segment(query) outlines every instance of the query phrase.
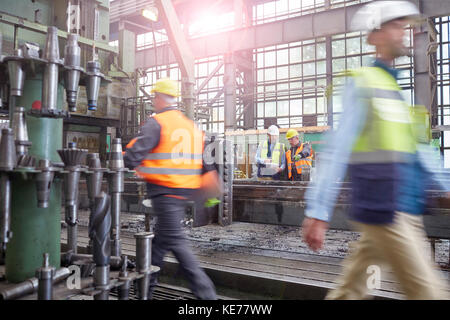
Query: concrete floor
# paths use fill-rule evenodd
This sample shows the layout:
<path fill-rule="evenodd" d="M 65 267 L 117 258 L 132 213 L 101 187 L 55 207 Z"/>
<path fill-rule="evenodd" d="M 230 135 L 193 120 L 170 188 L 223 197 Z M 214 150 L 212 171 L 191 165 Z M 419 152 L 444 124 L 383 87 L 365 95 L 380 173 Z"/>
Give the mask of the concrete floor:
<path fill-rule="evenodd" d="M 336 279 L 341 273 L 342 260 L 347 255 L 350 243 L 360 237 L 357 232 L 333 230 L 328 231 L 324 249 L 318 252 L 310 251 L 300 239 L 301 227 L 235 222 L 229 226 L 223 227 L 214 224 L 195 228 L 185 228 L 193 249 L 201 265 L 218 288 L 223 287 L 243 295 L 237 299 L 248 299 L 255 291 L 268 299 L 323 299 L 327 290 L 335 286 Z M 144 216 L 122 213 L 122 252 L 133 259 L 135 251 L 134 232 L 144 231 Z M 404 299 L 394 275 L 388 267 L 382 267 L 382 277 L 381 290 L 374 290 L 373 295 L 387 298 Z M 436 243 L 436 260 L 442 269 L 442 278 L 450 289 L 450 275 L 448 264 L 449 240 L 441 240 Z M 169 254 L 166 258 L 162 276 L 169 281 L 164 283 L 187 287 L 187 283 L 179 277 L 177 260 Z M 88 212 L 80 212 L 79 245 L 83 249 L 87 244 Z M 61 240 L 65 243 L 67 229 L 62 229 Z M 234 295 L 222 293 L 223 295 L 232 297 Z M 245 292 L 249 287 L 253 290 Z M 426 249 L 431 253 L 430 246 Z"/>
<path fill-rule="evenodd" d="M 322 250 L 315 252 L 307 248 L 307 246 L 301 239 L 301 227 L 260 224 L 240 222 L 233 222 L 232 225 L 224 227 L 214 224 L 193 228 L 186 228 L 187 235 L 192 242 L 194 247 L 203 248 L 211 247 L 212 243 L 218 250 L 225 249 L 230 250 L 230 245 L 232 246 L 232 250 L 251 253 L 254 250 L 262 251 L 260 249 L 270 250 L 271 254 L 275 254 L 280 256 L 287 256 L 291 253 L 296 253 L 341 258 L 345 257 L 348 253 L 350 243 L 359 239 L 360 234 L 357 232 L 337 230 L 327 230 L 326 239 Z M 144 231 L 144 215 L 122 213 L 122 231 L 128 233 L 134 233 L 138 231 Z M 437 239 L 435 245 L 435 261 L 441 268 L 450 268 L 449 263 L 450 240 L 442 239 Z M 87 226 L 89 213 L 86 211 L 80 211 L 80 225 Z M 429 240 L 426 249 L 431 259 L 431 245 Z"/>

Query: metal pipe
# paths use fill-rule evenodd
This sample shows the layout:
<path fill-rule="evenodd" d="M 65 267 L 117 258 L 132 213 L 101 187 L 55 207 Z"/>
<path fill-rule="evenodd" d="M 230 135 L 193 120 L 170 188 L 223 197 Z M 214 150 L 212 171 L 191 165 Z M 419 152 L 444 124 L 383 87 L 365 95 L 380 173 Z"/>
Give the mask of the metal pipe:
<path fill-rule="evenodd" d="M 112 222 L 110 235 L 112 243 L 111 250 L 111 254 L 115 256 L 121 256 L 121 238 L 120 240 L 121 222 L 120 216 L 121 210 L 121 195 L 124 191 L 124 164 L 123 160 L 121 140 L 120 137 L 112 140 L 111 150 L 108 161 L 108 168 L 113 172 L 109 174 L 108 178 L 109 186 L 109 192 L 111 196 L 111 214 Z"/>
<path fill-rule="evenodd" d="M 7 243 L 8 243 L 12 236 L 10 229 L 11 217 L 11 181 L 6 173 L 1 173 L 0 176 L 0 252 L 5 252 Z"/>
<path fill-rule="evenodd" d="M 155 234 L 148 232 L 135 234 L 136 242 L 136 270 L 138 273 L 143 275 L 143 277 L 137 280 L 138 286 L 138 292 L 140 300 L 148 300 L 150 279 L 151 269 L 151 242 Z"/>
<path fill-rule="evenodd" d="M 55 274 L 55 268 L 49 265 L 49 254 L 44 252 L 44 259 L 43 266 L 37 270 L 36 274 L 38 278 L 38 300 L 53 300 L 53 282 L 52 280 Z"/>
<path fill-rule="evenodd" d="M 16 156 L 13 133 L 12 129 L 8 128 L 2 130 L 0 146 L 0 256 L 6 251 L 6 245 L 12 237 L 12 234 L 10 230 L 11 216 L 11 182 L 7 172 L 13 170 L 16 165 Z"/>
<path fill-rule="evenodd" d="M 97 290 L 101 290 L 101 292 L 95 295 L 94 296 L 94 300 L 108 300 L 109 296 L 109 282 L 110 280 L 109 265 L 105 265 L 107 266 L 96 266 L 95 268 L 94 279 L 94 285 Z"/>
<path fill-rule="evenodd" d="M 65 253 L 61 256 L 61 262 L 66 265 L 69 265 L 76 261 L 84 260 L 87 262 L 93 262 L 93 255 L 91 254 L 81 254 L 77 253 L 75 254 L 70 251 Z M 117 256 L 111 256 L 110 259 L 109 264 L 112 270 L 113 269 L 120 269 L 123 265 L 123 260 L 121 257 Z"/>
<path fill-rule="evenodd" d="M 121 197 L 121 193 L 111 193 L 111 216 L 112 220 L 111 237 L 111 254 L 114 256 L 120 256 L 121 254 L 120 224 L 120 219 Z"/>
<path fill-rule="evenodd" d="M 0 300 L 10 300 L 17 299 L 25 295 L 34 293 L 38 288 L 39 282 L 39 278 L 34 277 L 27 280 L 7 289 L 0 291 Z M 67 268 L 61 268 L 56 270 L 53 279 L 53 284 L 57 284 L 71 275 L 71 271 Z"/>
<path fill-rule="evenodd" d="M 119 281 L 124 283 L 118 288 L 118 294 L 119 300 L 129 300 L 129 295 L 131 280 L 128 274 L 127 267 L 128 260 L 127 256 L 123 256 L 123 263 L 122 268 L 119 274 Z"/>
<path fill-rule="evenodd" d="M 67 244 L 68 250 L 72 251 L 73 253 L 77 253 L 77 244 L 78 234 L 77 213 L 77 206 L 66 206 L 66 212 L 67 234 Z"/>

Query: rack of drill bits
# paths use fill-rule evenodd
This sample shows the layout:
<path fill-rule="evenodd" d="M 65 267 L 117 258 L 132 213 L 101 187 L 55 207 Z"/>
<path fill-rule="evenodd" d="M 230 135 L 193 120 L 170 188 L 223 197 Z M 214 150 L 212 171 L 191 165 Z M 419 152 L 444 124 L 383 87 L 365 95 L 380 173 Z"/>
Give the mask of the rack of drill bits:
<path fill-rule="evenodd" d="M 61 58 L 59 52 L 58 31 L 56 27 L 49 26 L 47 30 L 46 42 L 41 56 L 39 45 L 27 41 L 14 50 L 14 56 L 0 56 L 0 71 L 8 74 L 10 89 L 9 96 L 11 109 L 15 107 L 15 97 L 22 97 L 26 75 L 43 74 L 42 96 L 41 104 L 34 107 L 28 113 L 33 116 L 58 118 L 69 117 L 69 113 L 77 110 L 77 96 L 80 85 L 86 87 L 88 110 L 96 111 L 100 86 L 112 81 L 100 71 L 100 62 L 95 60 L 87 62 L 85 70 L 81 65 L 81 50 L 78 44 L 78 34 L 69 34 L 64 50 L 64 58 Z M 63 81 L 69 110 L 62 110 L 57 106 L 58 84 Z M 2 39 L 0 36 L 0 49 Z"/>

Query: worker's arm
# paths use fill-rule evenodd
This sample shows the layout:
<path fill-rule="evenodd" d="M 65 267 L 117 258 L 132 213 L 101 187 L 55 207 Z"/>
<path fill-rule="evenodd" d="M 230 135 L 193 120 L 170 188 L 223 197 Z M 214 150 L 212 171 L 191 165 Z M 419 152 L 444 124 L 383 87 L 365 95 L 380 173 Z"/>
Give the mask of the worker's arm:
<path fill-rule="evenodd" d="M 133 145 L 125 150 L 124 159 L 124 163 L 127 168 L 133 169 L 140 165 L 140 164 L 147 154 L 159 144 L 161 127 L 158 123 L 154 118 L 150 118 L 141 128 L 141 130 Z"/>
<path fill-rule="evenodd" d="M 417 144 L 417 154 L 421 165 L 425 171 L 429 174 L 431 179 L 435 181 L 444 191 L 450 191 L 450 184 L 449 175 L 444 173 L 444 163 L 443 159 L 441 159 L 439 151 L 436 151 L 431 145 L 425 144 Z"/>
<path fill-rule="evenodd" d="M 260 165 L 265 163 L 263 159 L 261 159 L 261 153 L 262 143 L 259 143 L 257 150 L 255 159 L 256 163 Z"/>
<path fill-rule="evenodd" d="M 305 195 L 307 206 L 305 213 L 306 217 L 312 218 L 327 222 L 331 219 L 338 192 L 337 188 L 341 186 L 343 178 L 344 178 L 354 143 L 364 126 L 366 121 L 368 107 L 363 99 L 358 98 L 359 91 L 351 80 L 344 90 L 343 101 L 344 110 L 340 118 L 338 129 L 328 133 L 328 139 L 326 149 L 321 153 L 319 162 L 317 166 L 317 178 L 312 184 L 312 188 L 308 189 Z"/>
<path fill-rule="evenodd" d="M 304 143 L 302 151 L 301 150 L 300 155 L 303 157 L 301 158 L 306 158 L 310 156 L 311 154 L 311 144 L 309 143 Z"/>
<path fill-rule="evenodd" d="M 279 170 L 280 172 L 284 170 L 286 166 L 286 157 L 284 148 L 283 147 L 281 151 L 280 152 L 281 162 L 280 169 L 282 170 Z"/>
<path fill-rule="evenodd" d="M 207 161 L 205 161 L 205 156 L 203 157 L 202 176 L 202 181 L 201 192 L 203 197 L 211 199 L 213 198 L 220 197 L 224 191 L 223 182 L 218 173 L 217 168 L 215 163 L 210 163 Z M 207 148 L 206 144 L 203 151 L 204 156 Z M 227 159 L 224 160 L 227 161 Z"/>

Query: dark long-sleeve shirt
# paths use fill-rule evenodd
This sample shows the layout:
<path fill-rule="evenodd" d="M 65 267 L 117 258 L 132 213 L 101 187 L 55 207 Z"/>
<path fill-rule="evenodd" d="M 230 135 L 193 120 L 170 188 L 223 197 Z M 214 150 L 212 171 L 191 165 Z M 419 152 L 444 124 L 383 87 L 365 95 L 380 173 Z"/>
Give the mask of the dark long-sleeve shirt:
<path fill-rule="evenodd" d="M 136 137 L 136 141 L 131 147 L 126 149 L 124 157 L 124 164 L 128 169 L 133 169 L 140 165 L 144 158 L 160 143 L 161 128 L 160 124 L 154 118 L 150 118 L 141 128 L 139 135 Z M 194 195 L 195 190 L 186 188 L 170 188 L 163 186 L 148 183 L 147 189 L 150 198 L 166 194 L 183 196 L 188 198 Z M 203 160 L 203 165 L 202 172 L 204 173 L 215 169 L 214 165 L 207 165 Z M 177 109 L 174 107 L 167 107 L 158 113 Z"/>

